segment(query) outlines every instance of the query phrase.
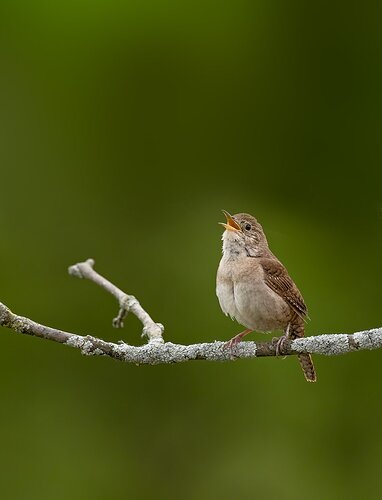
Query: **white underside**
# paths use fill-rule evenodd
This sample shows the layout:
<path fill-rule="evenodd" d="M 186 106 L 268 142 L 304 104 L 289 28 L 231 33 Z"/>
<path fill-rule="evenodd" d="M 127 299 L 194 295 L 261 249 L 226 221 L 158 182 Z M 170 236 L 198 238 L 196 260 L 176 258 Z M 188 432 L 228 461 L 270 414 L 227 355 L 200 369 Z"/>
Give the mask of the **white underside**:
<path fill-rule="evenodd" d="M 224 313 L 237 321 L 248 329 L 260 331 L 270 331 L 286 328 L 285 319 L 289 309 L 283 299 L 274 292 L 261 280 L 255 280 L 251 283 L 240 283 L 226 282 L 218 284 L 216 291 L 220 305 Z"/>
<path fill-rule="evenodd" d="M 264 282 L 264 272 L 257 258 L 250 257 L 239 247 L 234 235 L 227 231 L 223 234 L 223 256 L 220 262 L 217 277 L 217 286 L 216 291 L 221 308 L 225 314 L 230 316 L 248 329 L 266 332 L 274 330 L 285 329 L 287 325 L 290 309 L 286 302 Z"/>

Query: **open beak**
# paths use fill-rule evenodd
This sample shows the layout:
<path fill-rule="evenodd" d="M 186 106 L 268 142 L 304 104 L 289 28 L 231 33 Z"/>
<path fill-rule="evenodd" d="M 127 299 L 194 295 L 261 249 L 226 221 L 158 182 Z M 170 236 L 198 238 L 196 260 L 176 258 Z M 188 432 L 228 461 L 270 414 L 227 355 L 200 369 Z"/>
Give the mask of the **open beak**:
<path fill-rule="evenodd" d="M 226 218 L 227 223 L 218 223 L 224 226 L 226 230 L 235 231 L 241 231 L 241 227 L 240 226 L 232 217 L 227 211 L 223 210 L 222 211 Z"/>

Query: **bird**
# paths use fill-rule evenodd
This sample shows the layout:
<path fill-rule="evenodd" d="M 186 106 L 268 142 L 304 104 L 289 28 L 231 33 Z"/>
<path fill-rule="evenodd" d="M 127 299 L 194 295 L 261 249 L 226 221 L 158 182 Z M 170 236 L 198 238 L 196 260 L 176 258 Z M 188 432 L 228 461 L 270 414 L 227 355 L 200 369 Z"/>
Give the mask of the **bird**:
<path fill-rule="evenodd" d="M 221 223 L 225 229 L 222 237 L 223 245 L 223 253 L 218 268 L 216 280 L 216 292 L 222 311 L 240 324 L 244 326 L 245 330 L 234 337 L 225 345 L 232 350 L 245 336 L 254 331 L 266 333 L 277 330 L 283 330 L 283 335 L 278 340 L 276 346 L 276 354 L 281 354 L 286 341 L 305 336 L 305 322 L 308 317 L 308 312 L 303 297 L 284 266 L 270 250 L 265 234 L 261 225 L 254 216 L 243 212 L 231 216 L 227 211 L 223 210 L 226 219 L 226 223 Z M 315 382 L 317 378 L 311 355 L 307 353 L 300 353 L 298 358 L 306 380 L 310 382 Z"/>

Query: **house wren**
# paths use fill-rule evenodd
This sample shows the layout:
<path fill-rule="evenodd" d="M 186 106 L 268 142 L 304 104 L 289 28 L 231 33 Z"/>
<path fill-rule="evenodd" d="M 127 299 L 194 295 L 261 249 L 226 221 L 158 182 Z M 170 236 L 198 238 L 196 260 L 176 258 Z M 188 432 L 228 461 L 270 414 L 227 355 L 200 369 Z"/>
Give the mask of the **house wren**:
<path fill-rule="evenodd" d="M 265 332 L 282 329 L 285 333 L 276 344 L 276 353 L 282 353 L 283 341 L 304 336 L 304 323 L 308 312 L 302 296 L 286 269 L 270 250 L 263 230 L 256 218 L 248 214 L 242 213 L 231 216 L 228 212 L 223 211 L 227 219 L 226 223 L 221 223 L 225 228 L 223 235 L 223 255 L 218 268 L 216 291 L 222 311 L 244 326 L 246 330 L 232 338 L 228 344 L 230 350 L 246 335 L 254 330 Z M 316 375 L 311 356 L 305 353 L 297 355 L 307 381 L 316 382 Z"/>

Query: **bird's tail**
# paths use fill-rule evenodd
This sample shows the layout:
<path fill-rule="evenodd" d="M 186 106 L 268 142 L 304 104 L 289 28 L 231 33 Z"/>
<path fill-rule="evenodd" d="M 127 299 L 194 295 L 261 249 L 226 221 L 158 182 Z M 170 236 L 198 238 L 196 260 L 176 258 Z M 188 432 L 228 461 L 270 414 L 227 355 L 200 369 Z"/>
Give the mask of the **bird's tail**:
<path fill-rule="evenodd" d="M 311 355 L 309 354 L 303 353 L 305 354 L 298 354 L 298 356 L 297 356 L 304 374 L 305 378 L 308 382 L 316 382 L 317 379 L 315 370 Z"/>
<path fill-rule="evenodd" d="M 316 382 L 317 379 L 315 370 L 311 355 L 307 353 L 302 353 L 297 355 L 299 361 L 304 374 L 305 378 L 308 382 Z M 293 338 L 303 337 L 305 332 L 304 331 L 304 321 L 300 317 L 296 315 L 290 326 L 290 337 Z"/>

